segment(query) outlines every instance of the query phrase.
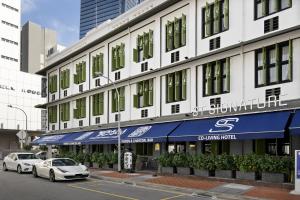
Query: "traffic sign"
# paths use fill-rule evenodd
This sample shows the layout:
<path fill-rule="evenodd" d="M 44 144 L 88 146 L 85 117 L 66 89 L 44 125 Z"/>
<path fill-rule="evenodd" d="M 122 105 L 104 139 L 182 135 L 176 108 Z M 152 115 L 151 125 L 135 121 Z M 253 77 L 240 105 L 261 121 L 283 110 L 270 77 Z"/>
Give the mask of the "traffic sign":
<path fill-rule="evenodd" d="M 18 138 L 22 140 L 26 138 L 27 134 L 26 131 L 22 130 L 21 130 L 16 134 Z"/>

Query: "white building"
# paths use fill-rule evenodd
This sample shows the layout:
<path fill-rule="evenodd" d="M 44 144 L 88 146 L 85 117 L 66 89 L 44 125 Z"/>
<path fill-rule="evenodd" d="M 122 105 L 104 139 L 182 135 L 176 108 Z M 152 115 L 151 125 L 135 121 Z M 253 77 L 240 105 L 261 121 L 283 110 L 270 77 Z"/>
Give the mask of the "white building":
<path fill-rule="evenodd" d="M 216 153 L 233 153 L 242 154 L 262 151 L 270 154 L 283 155 L 290 155 L 292 150 L 299 148 L 300 138 L 294 134 L 290 138 L 289 125 L 293 117 L 293 112 L 300 106 L 300 58 L 296 55 L 300 54 L 300 2 L 295 0 L 281 0 L 277 7 L 270 2 L 262 7 L 262 1 L 236 0 L 175 0 L 153 0 L 145 2 L 113 20 L 99 26 L 76 44 L 48 60 L 47 67 L 37 73 L 47 76 L 49 85 L 48 102 L 46 106 L 49 112 L 48 133 L 55 134 L 72 133 L 92 130 L 101 135 L 101 130 L 115 128 L 119 117 L 122 123 L 122 127 L 139 126 L 178 121 L 182 124 L 167 132 L 169 143 L 150 140 L 152 143 L 145 144 L 145 139 L 135 145 L 126 143 L 139 154 L 141 148 L 148 149 L 150 157 L 167 150 L 184 149 L 191 153 L 200 152 L 205 153 L 217 148 Z M 112 86 L 106 78 L 97 76 L 97 71 L 113 80 L 120 91 L 121 116 L 117 115 L 116 96 Z M 103 151 L 109 151 L 108 141 L 101 139 L 81 144 L 104 144 Z M 195 121 L 195 126 L 189 135 L 186 124 Z M 263 102 L 269 102 L 277 98 L 277 102 L 262 106 Z M 242 122 L 247 119 L 243 127 L 238 127 L 238 121 Z M 92 152 L 99 147 L 85 146 Z M 246 134 L 263 132 L 271 134 L 250 135 Z M 227 132 L 233 134 L 225 137 L 219 134 Z M 281 116 L 272 124 L 269 119 L 277 119 L 277 114 Z M 192 112 L 196 115 L 195 108 L 199 108 L 197 116 L 193 117 Z M 241 129 L 233 133 L 235 126 Z M 161 134 L 158 128 L 153 134 Z M 199 127 L 202 123 L 208 127 Z M 174 129 L 182 131 L 178 134 Z M 280 136 L 272 134 L 280 132 Z M 162 146 L 157 148 L 156 143 Z M 258 124 L 259 121 L 266 124 Z M 274 124 L 281 126 L 276 128 Z"/>
<path fill-rule="evenodd" d="M 27 127 L 30 137 L 41 132 L 41 110 L 33 107 L 36 105 L 44 103 L 45 99 L 41 97 L 41 76 L 20 72 L 20 16 L 21 12 L 20 7 L 20 0 L 11 1 L 9 0 L 0 0 L 0 70 L 0 149 L 0 160 L 7 152 L 19 149 L 19 142 L 15 134 L 20 130 L 26 130 L 26 119 L 24 114 L 19 109 L 7 107 L 10 105 L 24 110 L 28 117 Z"/>

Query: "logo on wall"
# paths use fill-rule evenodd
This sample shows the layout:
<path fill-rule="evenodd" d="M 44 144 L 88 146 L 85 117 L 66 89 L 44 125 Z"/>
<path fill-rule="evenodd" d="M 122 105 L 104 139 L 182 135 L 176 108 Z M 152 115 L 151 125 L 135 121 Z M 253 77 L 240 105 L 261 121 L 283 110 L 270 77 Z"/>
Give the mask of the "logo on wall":
<path fill-rule="evenodd" d="M 85 139 L 94 133 L 95 132 L 87 132 L 83 134 L 75 139 L 77 141 L 84 140 Z"/>
<path fill-rule="evenodd" d="M 57 141 L 65 137 L 65 135 L 56 135 L 52 136 L 46 136 L 39 141 L 43 142 L 50 142 Z"/>
<path fill-rule="evenodd" d="M 234 127 L 235 125 L 232 123 L 237 123 L 239 120 L 239 118 L 226 118 L 218 120 L 214 126 L 216 127 L 214 128 L 212 128 L 208 131 L 211 133 L 223 133 L 231 131 Z"/>
<path fill-rule="evenodd" d="M 143 135 L 147 132 L 153 127 L 151 126 L 143 126 L 138 128 L 130 134 L 127 136 L 130 138 L 135 137 L 139 137 Z"/>
<path fill-rule="evenodd" d="M 92 140 L 94 140 L 104 138 L 117 138 L 118 134 L 118 130 L 116 129 L 111 129 L 109 130 L 105 130 L 99 131 L 97 135 L 93 137 L 89 138 Z M 124 129 L 124 131 L 123 129 L 121 135 L 125 133 L 127 130 L 128 129 Z"/>

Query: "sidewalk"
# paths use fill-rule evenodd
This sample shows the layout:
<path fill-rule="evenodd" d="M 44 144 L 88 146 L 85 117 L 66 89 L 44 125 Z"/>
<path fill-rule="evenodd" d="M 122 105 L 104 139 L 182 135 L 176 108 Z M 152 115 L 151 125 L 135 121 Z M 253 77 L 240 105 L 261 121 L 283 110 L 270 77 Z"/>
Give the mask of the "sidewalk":
<path fill-rule="evenodd" d="M 293 195 L 289 194 L 290 190 L 289 189 L 274 187 L 259 186 L 245 185 L 247 184 L 230 183 L 227 181 L 204 179 L 200 177 L 171 176 L 152 176 L 151 174 L 137 173 L 130 174 L 126 173 L 120 173 L 113 171 L 107 171 L 95 169 L 90 169 L 92 179 L 93 178 L 107 180 L 124 183 L 128 184 L 162 188 L 175 190 L 187 192 L 192 194 L 196 196 L 201 196 L 216 197 L 222 199 L 261 199 L 284 200 L 300 200 L 300 196 Z"/>

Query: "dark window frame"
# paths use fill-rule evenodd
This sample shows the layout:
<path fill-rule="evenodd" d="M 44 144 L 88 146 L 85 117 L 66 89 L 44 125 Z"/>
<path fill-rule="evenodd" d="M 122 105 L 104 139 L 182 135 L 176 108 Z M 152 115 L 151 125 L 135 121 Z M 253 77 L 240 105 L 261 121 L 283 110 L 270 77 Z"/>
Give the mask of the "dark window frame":
<path fill-rule="evenodd" d="M 285 10 L 291 8 L 292 8 L 293 4 L 292 0 L 291 3 L 292 4 L 288 7 L 282 9 L 281 6 L 281 0 L 276 0 L 278 1 L 278 5 L 280 6 L 279 10 L 271 13 L 269 13 L 269 1 L 271 0 L 265 0 L 266 2 L 266 14 L 264 16 L 258 17 L 257 18 L 257 14 L 258 8 L 257 10 L 257 5 L 263 1 L 261 0 L 254 0 L 254 20 L 258 20 L 263 18 L 274 14 Z"/>

